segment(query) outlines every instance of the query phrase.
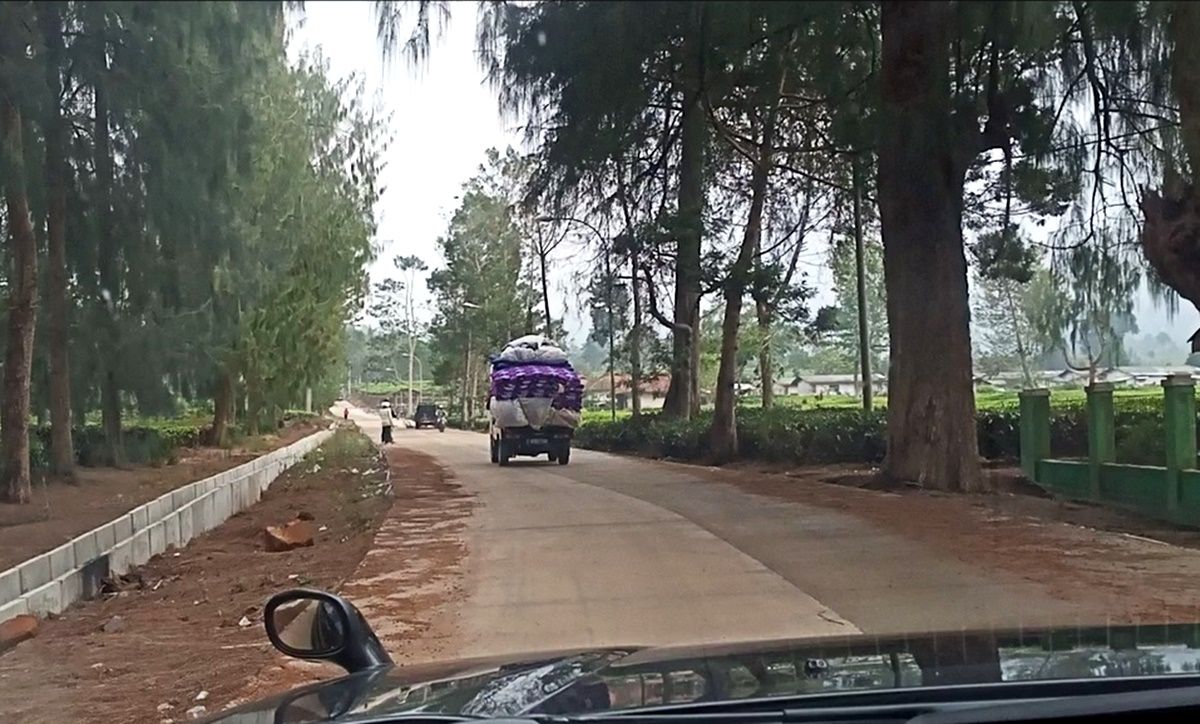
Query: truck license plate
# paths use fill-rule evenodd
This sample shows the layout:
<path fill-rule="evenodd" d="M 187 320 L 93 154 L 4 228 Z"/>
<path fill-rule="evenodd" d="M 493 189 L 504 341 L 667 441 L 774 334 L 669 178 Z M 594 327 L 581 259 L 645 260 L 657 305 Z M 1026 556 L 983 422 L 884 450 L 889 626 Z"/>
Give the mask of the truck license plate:
<path fill-rule="evenodd" d="M 543 445 L 547 443 L 547 438 L 529 438 L 528 442 L 532 445 Z"/>

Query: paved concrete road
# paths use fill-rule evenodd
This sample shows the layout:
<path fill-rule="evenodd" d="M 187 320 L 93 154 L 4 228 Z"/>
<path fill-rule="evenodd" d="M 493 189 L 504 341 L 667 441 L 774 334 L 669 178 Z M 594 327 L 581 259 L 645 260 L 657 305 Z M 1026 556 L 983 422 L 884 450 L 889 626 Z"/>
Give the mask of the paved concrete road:
<path fill-rule="evenodd" d="M 954 556 L 874 527 L 853 514 L 751 494 L 679 466 L 576 449 L 568 467 L 521 457 L 505 468 L 489 463 L 486 437 L 475 432 L 399 430 L 396 443 L 432 455 L 456 476 L 477 501 L 468 529 L 465 597 L 455 614 L 461 656 L 592 645 L 691 643 L 848 633 L 924 631 L 978 627 L 1037 626 L 1097 620 L 1100 612 L 1056 599 L 1040 585 L 993 570 L 981 571 Z M 370 415 L 356 413 L 356 419 L 378 440 Z"/>

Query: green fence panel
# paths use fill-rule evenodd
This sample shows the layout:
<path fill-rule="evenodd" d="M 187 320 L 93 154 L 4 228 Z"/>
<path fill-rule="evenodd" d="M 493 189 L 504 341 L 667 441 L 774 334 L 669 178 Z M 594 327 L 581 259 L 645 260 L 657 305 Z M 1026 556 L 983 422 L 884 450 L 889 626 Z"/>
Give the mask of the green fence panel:
<path fill-rule="evenodd" d="M 1097 382 L 1085 388 L 1088 425 L 1088 454 L 1091 467 L 1090 490 L 1090 498 L 1097 499 L 1101 498 L 1100 470 L 1101 466 L 1115 461 L 1115 430 L 1113 396 L 1114 387 L 1112 383 L 1104 382 Z"/>
<path fill-rule="evenodd" d="M 1037 463 L 1037 482 L 1053 493 L 1072 498 L 1081 499 L 1088 499 L 1090 495 L 1091 480 L 1090 467 L 1088 462 L 1056 460 L 1042 460 Z"/>
<path fill-rule="evenodd" d="M 1030 389 L 1019 392 L 1020 416 L 1019 422 L 1020 442 L 1020 459 L 1021 467 L 1026 476 L 1032 479 L 1036 477 L 1037 462 L 1049 458 L 1051 451 L 1049 389 Z"/>
<path fill-rule="evenodd" d="M 1182 512 L 1191 512 L 1200 513 L 1200 470 L 1184 470 L 1179 473 L 1179 503 Z"/>
<path fill-rule="evenodd" d="M 1162 517 L 1169 511 L 1168 494 L 1169 487 L 1167 471 L 1164 467 L 1117 464 L 1111 463 L 1100 466 L 1101 502 L 1111 502 L 1136 509 L 1141 512 L 1157 517 Z"/>

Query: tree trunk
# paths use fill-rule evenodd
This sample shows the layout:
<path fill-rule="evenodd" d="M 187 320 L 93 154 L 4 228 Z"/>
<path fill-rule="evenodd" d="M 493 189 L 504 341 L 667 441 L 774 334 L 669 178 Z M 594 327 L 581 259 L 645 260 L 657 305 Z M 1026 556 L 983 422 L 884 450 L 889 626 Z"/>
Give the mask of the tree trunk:
<path fill-rule="evenodd" d="M 1140 205 L 1145 218 L 1141 237 L 1143 254 L 1166 284 L 1200 310 L 1200 195 L 1197 191 L 1196 178 L 1200 173 L 1200 45 L 1193 40 L 1200 31 L 1200 8 L 1189 2 L 1175 2 L 1172 6 L 1169 36 L 1174 47 L 1171 73 L 1172 89 L 1179 104 L 1180 134 L 1186 153 L 1191 175 L 1190 183 L 1185 183 L 1173 169 L 1168 169 L 1161 191 L 1146 189 Z"/>
<path fill-rule="evenodd" d="M 74 471 L 70 390 L 69 341 L 69 326 L 67 297 L 68 277 L 66 254 L 66 189 L 69 172 L 65 161 L 66 129 L 59 101 L 61 90 L 60 70 L 63 66 L 62 20 L 58 3 L 48 2 L 37 5 L 38 20 L 44 42 L 47 49 L 45 71 L 48 92 L 45 126 L 45 177 L 47 189 L 47 265 L 45 297 L 48 311 L 49 392 L 50 426 L 51 433 L 49 459 L 50 473 L 70 478 Z"/>
<path fill-rule="evenodd" d="M 100 285 L 100 315 L 103 320 L 100 349 L 102 371 L 102 421 L 111 465 L 120 466 L 126 463 L 122 435 L 120 390 L 117 372 L 119 365 L 119 330 L 117 322 L 117 312 L 121 297 L 118 251 L 115 235 L 111 198 L 114 172 L 111 152 L 106 81 L 108 59 L 104 9 L 102 5 L 92 6 L 92 33 L 95 45 L 96 76 L 93 83 L 94 108 L 93 159 L 96 177 L 96 213 L 98 218 L 99 238 L 98 268 Z"/>
<path fill-rule="evenodd" d="M 738 441 L 736 428 L 737 380 L 737 356 L 742 307 L 749 275 L 755 254 L 760 245 L 763 211 L 771 168 L 778 93 L 765 114 L 760 148 L 751 179 L 751 202 L 743 238 L 738 255 L 724 286 L 725 306 L 723 319 L 720 359 L 714 399 L 714 413 L 709 435 L 711 456 L 716 465 L 733 460 L 738 454 Z M 782 91 L 782 77 L 776 89 Z"/>
<path fill-rule="evenodd" d="M 212 445 L 222 447 L 226 444 L 227 440 L 229 424 L 232 418 L 235 401 L 235 387 L 233 377 L 226 366 L 222 366 L 218 380 L 218 384 L 214 401 L 214 413 L 210 441 Z"/>
<path fill-rule="evenodd" d="M 539 251 L 538 254 L 540 266 L 540 281 L 542 292 L 545 319 L 544 320 L 544 333 L 547 338 L 552 338 L 552 329 L 550 303 L 548 288 L 548 283 L 546 265 L 546 253 Z"/>
<path fill-rule="evenodd" d="M 701 99 L 704 45 L 702 4 L 695 3 L 695 26 L 685 41 L 682 76 L 681 156 L 679 169 L 677 248 L 675 279 L 674 320 L 676 324 L 672 344 L 672 364 L 670 385 L 664 402 L 663 415 L 688 419 L 698 407 L 699 306 L 701 273 L 700 263 L 703 228 L 704 189 L 703 176 L 706 121 Z"/>
<path fill-rule="evenodd" d="M 760 342 L 758 358 L 761 388 L 761 399 L 763 409 L 771 409 L 774 404 L 774 393 L 773 388 L 774 380 L 771 339 L 772 327 L 772 315 L 769 303 L 764 300 L 757 300 L 755 304 L 758 327 L 760 332 Z"/>
<path fill-rule="evenodd" d="M 0 414 L 0 451 L 3 467 L 3 499 L 8 502 L 27 503 L 31 501 L 29 430 L 30 392 L 37 299 L 37 248 L 25 187 L 21 115 L 6 87 L 0 90 L 0 131 L 6 163 L 3 179 L 12 264 L 9 273 L 7 336 L 3 381 L 3 410 Z"/>
<path fill-rule="evenodd" d="M 866 283 L 864 239 L 863 241 L 861 198 L 862 194 L 861 179 L 858 159 L 854 157 L 852 178 L 853 186 L 853 219 L 855 250 L 857 316 L 859 359 L 859 367 L 862 384 L 861 392 L 863 411 L 869 413 L 873 409 L 873 385 Z"/>
<path fill-rule="evenodd" d="M 462 393 L 461 406 L 461 414 L 464 426 L 468 419 L 468 405 L 469 393 L 468 389 L 469 381 L 469 361 L 471 353 L 470 346 L 470 341 L 464 350 L 464 354 L 462 368 L 462 380 L 461 389 Z"/>
<path fill-rule="evenodd" d="M 408 356 L 408 391 L 406 413 L 409 417 L 414 417 L 413 392 L 415 356 L 415 339 L 412 334 L 410 324 L 410 331 L 408 335 L 408 345 L 409 349 Z"/>
<path fill-rule="evenodd" d="M 633 417 L 639 417 L 641 413 L 641 394 L 642 382 L 640 349 L 642 316 L 638 267 L 639 258 L 636 249 L 631 252 L 630 260 L 631 272 L 631 288 L 633 304 L 633 323 L 628 336 L 628 342 L 630 349 L 631 413 Z"/>
<path fill-rule="evenodd" d="M 246 397 L 246 419 L 245 421 L 247 433 L 251 435 L 258 435 L 261 429 L 261 418 L 264 406 L 262 398 L 254 386 L 247 384 Z"/>
<path fill-rule="evenodd" d="M 120 397 L 120 389 L 116 379 L 116 374 L 114 370 L 110 369 L 105 372 L 102 382 L 101 397 L 101 404 L 102 424 L 108 449 L 108 461 L 112 466 L 121 467 L 125 465 L 126 461 L 123 444 L 122 413 Z"/>
<path fill-rule="evenodd" d="M 890 340 L 888 448 L 883 470 L 889 477 L 943 490 L 979 491 L 985 485 L 978 457 L 973 390 L 966 263 L 961 230 L 962 195 L 966 164 L 955 132 L 949 95 L 947 32 L 953 17 L 945 5 L 917 2 L 884 3 L 882 13 L 882 112 L 878 168 L 878 201 L 881 219 Z"/>
<path fill-rule="evenodd" d="M 464 387 L 464 423 L 474 418 L 475 379 L 473 369 L 473 330 L 468 330 L 468 341 L 465 358 L 465 370 L 467 386 Z"/>
<path fill-rule="evenodd" d="M 1014 282 L 1010 280 L 1004 280 L 1002 284 L 1009 316 L 1012 326 L 1014 338 L 1021 366 L 1023 378 L 1023 383 L 1027 389 L 1032 388 L 1034 383 L 1030 367 L 1028 350 L 1025 344 L 1022 329 L 1021 317 L 1018 312 L 1013 293 Z"/>

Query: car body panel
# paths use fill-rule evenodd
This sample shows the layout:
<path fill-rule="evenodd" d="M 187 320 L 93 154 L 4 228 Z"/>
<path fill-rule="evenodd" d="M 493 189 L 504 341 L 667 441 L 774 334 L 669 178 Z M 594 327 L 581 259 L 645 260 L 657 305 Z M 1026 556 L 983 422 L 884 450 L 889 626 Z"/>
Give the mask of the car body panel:
<path fill-rule="evenodd" d="M 958 684 L 1194 674 L 1200 670 L 1200 625 L 1186 625 L 936 633 L 898 636 L 862 635 L 762 642 L 646 648 L 637 646 L 500 657 L 387 668 L 339 678 L 232 711 L 215 720 L 224 723 L 258 721 L 273 714 L 279 722 L 367 721 L 414 712 L 500 717 L 528 714 L 580 714 L 687 703 L 843 692 L 871 692 Z"/>

